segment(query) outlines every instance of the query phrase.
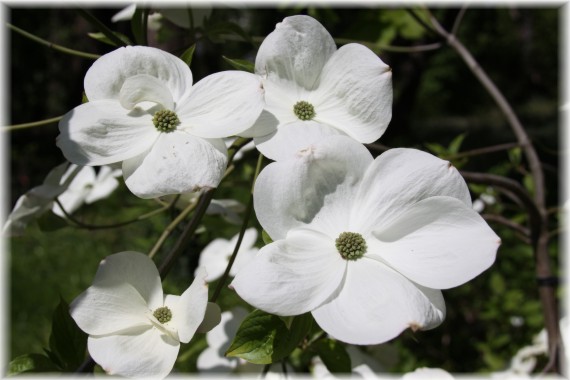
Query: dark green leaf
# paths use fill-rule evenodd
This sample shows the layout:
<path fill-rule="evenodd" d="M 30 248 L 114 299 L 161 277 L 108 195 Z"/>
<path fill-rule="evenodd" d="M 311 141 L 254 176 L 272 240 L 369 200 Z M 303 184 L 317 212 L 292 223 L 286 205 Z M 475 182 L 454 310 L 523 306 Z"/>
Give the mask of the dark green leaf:
<path fill-rule="evenodd" d="M 57 367 L 49 358 L 44 355 L 40 354 L 33 353 L 19 356 L 10 362 L 7 375 L 11 376 L 26 372 L 58 372 L 60 371 Z"/>
<path fill-rule="evenodd" d="M 458 153 L 459 150 L 466 135 L 467 134 L 463 133 L 454 138 L 449 145 L 448 150 L 449 154 L 454 154 Z"/>
<path fill-rule="evenodd" d="M 233 34 L 238 36 L 242 38 L 246 42 L 250 43 L 251 45 L 255 45 L 250 35 L 243 30 L 238 24 L 231 22 L 216 22 L 216 23 L 205 25 L 205 32 L 208 37 L 214 42 L 222 42 L 221 35 L 228 34 Z"/>
<path fill-rule="evenodd" d="M 516 147 L 509 150 L 508 151 L 508 156 L 511 163 L 515 166 L 516 166 L 520 165 L 521 161 L 521 157 L 522 151 L 520 147 Z"/>
<path fill-rule="evenodd" d="M 265 230 L 262 230 L 262 239 L 265 245 L 272 243 L 273 241 L 270 236 L 269 236 Z"/>
<path fill-rule="evenodd" d="M 351 360 L 343 344 L 333 339 L 323 339 L 314 343 L 312 346 L 316 351 L 327 368 L 332 373 L 349 373 L 352 371 Z"/>
<path fill-rule="evenodd" d="M 143 30 L 142 19 L 143 15 L 143 11 L 140 7 L 136 7 L 136 9 L 131 20 L 131 29 L 135 40 L 137 44 L 142 44 L 144 39 L 143 36 L 144 31 Z"/>
<path fill-rule="evenodd" d="M 68 226 L 66 220 L 49 211 L 40 216 L 37 220 L 38 225 L 41 231 L 46 232 L 50 232 L 55 231 Z"/>
<path fill-rule="evenodd" d="M 102 33 L 100 32 L 96 32 L 98 33 L 88 33 L 89 37 L 101 42 L 112 46 L 118 47 L 120 46 L 113 41 L 112 41 L 106 36 Z M 129 38 L 125 35 L 118 32 L 113 32 L 116 36 L 117 37 L 126 44 L 128 45 L 132 45 L 132 43 Z"/>
<path fill-rule="evenodd" d="M 58 357 L 63 365 L 63 368 L 68 371 L 75 371 L 83 362 L 85 358 L 87 340 L 87 336 L 77 325 L 69 313 L 69 306 L 62 298 L 53 315 L 52 328 L 49 344 L 52 353 Z"/>
<path fill-rule="evenodd" d="M 425 143 L 425 146 L 434 154 L 440 156 L 442 156 L 446 154 L 446 148 L 439 144 L 435 143 Z"/>
<path fill-rule="evenodd" d="M 194 52 L 196 47 L 196 44 L 194 44 L 188 48 L 180 57 L 188 66 L 190 66 L 192 61 Z"/>
<path fill-rule="evenodd" d="M 266 313 L 260 310 L 255 310 L 249 314 L 239 327 L 235 337 L 226 353 L 227 356 L 232 356 L 239 357 L 255 364 L 268 364 L 279 361 L 288 355 L 293 351 L 306 335 L 309 330 L 312 323 L 312 317 L 309 313 L 299 316 L 294 317 L 289 330 L 286 324 L 280 317 Z"/>
<path fill-rule="evenodd" d="M 254 72 L 254 63 L 250 62 L 246 60 L 236 59 L 231 59 L 224 56 L 221 57 L 227 62 L 234 68 L 238 70 L 244 71 L 252 73 Z"/>

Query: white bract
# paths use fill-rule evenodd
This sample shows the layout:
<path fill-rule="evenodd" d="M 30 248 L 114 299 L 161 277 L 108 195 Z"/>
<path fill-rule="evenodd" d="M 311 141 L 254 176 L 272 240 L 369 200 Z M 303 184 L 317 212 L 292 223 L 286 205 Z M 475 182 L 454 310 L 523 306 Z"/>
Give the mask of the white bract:
<path fill-rule="evenodd" d="M 282 316 L 298 315 L 311 312 L 319 326 L 336 339 L 353 344 L 377 344 L 390 340 L 406 329 L 430 329 L 440 324 L 445 316 L 445 304 L 440 290 L 458 286 L 474 278 L 493 263 L 500 240 L 480 216 L 473 210 L 467 185 L 456 169 L 449 163 L 424 152 L 412 149 L 391 149 L 374 160 L 364 146 L 347 137 L 334 136 L 299 151 L 293 159 L 271 163 L 259 174 L 254 191 L 254 206 L 259 222 L 275 242 L 263 247 L 253 261 L 239 271 L 231 285 L 245 301 L 264 311 Z"/>
<path fill-rule="evenodd" d="M 96 175 L 94 167 L 85 166 L 81 168 L 70 183 L 65 192 L 57 197 L 67 213 L 71 213 L 78 209 L 83 203 L 90 204 L 96 201 L 107 197 L 118 187 L 119 183 L 116 177 L 121 176 L 121 170 L 114 170 L 108 166 L 102 166 Z M 63 184 L 75 170 L 76 165 L 70 165 L 67 171 L 62 177 L 61 182 Z M 52 210 L 57 216 L 66 217 L 59 204 L 53 204 Z"/>
<path fill-rule="evenodd" d="M 221 238 L 214 239 L 204 248 L 200 255 L 199 266 L 205 268 L 208 274 L 207 281 L 211 282 L 221 277 L 225 270 L 236 245 L 239 235 L 237 234 L 229 240 Z M 250 228 L 245 231 L 244 236 L 236 257 L 229 274 L 234 277 L 237 272 L 251 261 L 258 252 L 258 248 L 254 247 L 258 234 L 255 228 Z"/>
<path fill-rule="evenodd" d="M 206 339 L 209 346 L 199 355 L 196 366 L 200 372 L 230 372 L 235 369 L 241 364 L 246 364 L 245 360 L 237 357 L 226 357 L 225 354 L 230 345 L 232 340 L 236 333 L 240 324 L 247 315 L 247 311 L 242 308 L 238 307 L 230 311 L 226 311 L 221 314 L 221 320 L 220 324 L 206 334 Z"/>
<path fill-rule="evenodd" d="M 33 188 L 25 194 L 19 197 L 13 209 L 4 225 L 2 235 L 18 236 L 23 234 L 25 229 L 29 223 L 40 216 L 54 206 L 54 200 L 64 192 L 80 169 L 79 167 L 73 167 L 72 172 L 66 171 L 70 163 L 65 162 L 50 171 L 44 181 L 42 185 Z"/>
<path fill-rule="evenodd" d="M 145 254 L 134 252 L 121 252 L 108 257 L 101 262 L 92 285 L 72 302 L 70 309 L 71 315 L 82 330 L 88 334 L 88 349 L 91 356 L 108 374 L 132 377 L 165 377 L 172 369 L 179 352 L 180 343 L 188 343 L 196 331 L 204 332 L 216 325 L 220 320 L 219 309 L 215 304 L 208 304 L 208 287 L 205 281 L 206 274 L 205 270 L 200 270 L 191 286 L 180 296 L 163 294 L 160 276 L 154 263 Z"/>
<path fill-rule="evenodd" d="M 147 198 L 194 191 L 203 188 L 213 188 L 219 184 L 227 165 L 227 151 L 223 138 L 238 134 L 249 128 L 259 116 L 264 106 L 264 91 L 259 78 L 249 73 L 234 71 L 219 72 L 206 77 L 194 85 L 191 71 L 186 63 L 171 54 L 152 47 L 130 46 L 120 48 L 99 58 L 87 72 L 84 82 L 85 92 L 89 101 L 66 114 L 60 122 L 60 133 L 56 142 L 67 159 L 79 165 L 104 165 L 121 162 L 126 185 L 137 196 Z"/>
<path fill-rule="evenodd" d="M 438 368 L 431 368 L 424 367 L 416 369 L 412 372 L 407 373 L 401 377 L 402 380 L 425 380 L 429 379 L 438 380 L 454 380 L 455 378 L 448 372 L 442 369 Z"/>
<path fill-rule="evenodd" d="M 392 96 L 391 70 L 377 55 L 361 44 L 347 44 L 337 50 L 334 40 L 324 27 L 310 16 L 299 15 L 285 18 L 265 39 L 259 49 L 255 63 L 255 72 L 263 78 L 267 105 L 254 127 L 241 135 L 254 137 L 256 147 L 263 155 L 274 160 L 279 160 L 289 157 L 301 148 L 332 134 L 347 135 L 363 144 L 376 141 L 385 131 L 391 118 Z"/>

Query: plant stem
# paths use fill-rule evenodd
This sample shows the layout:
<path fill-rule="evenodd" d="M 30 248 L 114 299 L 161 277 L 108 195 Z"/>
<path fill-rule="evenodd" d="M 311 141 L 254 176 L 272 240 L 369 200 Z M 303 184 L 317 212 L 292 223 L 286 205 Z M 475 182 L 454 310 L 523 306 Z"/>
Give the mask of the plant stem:
<path fill-rule="evenodd" d="M 141 26 L 142 32 L 141 39 L 141 45 L 146 46 L 148 45 L 148 22 L 149 10 L 148 8 L 144 8 L 142 12 L 142 28 Z"/>
<path fill-rule="evenodd" d="M 529 237 L 530 233 L 528 229 L 519 224 L 512 221 L 511 220 L 500 215 L 492 214 L 483 214 L 482 216 L 485 221 L 495 223 L 501 224 L 519 233 L 523 239 L 524 243 L 530 244 L 530 240 Z"/>
<path fill-rule="evenodd" d="M 79 227 L 90 230 L 108 229 L 120 227 L 139 221 L 146 219 L 167 210 L 171 206 L 164 206 L 160 208 L 144 214 L 137 217 L 133 219 L 122 222 L 106 225 L 93 225 L 82 222 L 78 220 L 66 211 L 61 203 L 57 197 L 55 201 L 65 215 L 67 219 Z"/>
<path fill-rule="evenodd" d="M 57 116 L 59 117 L 55 117 L 47 119 L 34 122 L 33 122 L 18 124 L 2 127 L 1 131 L 7 132 L 15 130 L 31 128 L 40 126 L 47 125 L 58 122 L 64 117 L 62 116 Z"/>
<path fill-rule="evenodd" d="M 83 9 L 77 9 L 77 11 L 82 17 L 96 28 L 107 37 L 110 41 L 114 43 L 117 47 L 126 46 L 127 44 L 123 41 L 109 28 L 97 18 L 87 11 Z"/>
<path fill-rule="evenodd" d="M 263 160 L 263 155 L 259 154 L 255 172 L 252 179 L 250 196 L 249 199 L 242 224 L 237 241 L 232 254 L 226 267 L 225 271 L 220 280 L 209 302 L 216 302 L 217 299 L 226 281 L 229 276 L 230 271 L 237 256 L 240 247 L 252 213 L 253 209 L 253 191 L 256 179 L 260 172 Z"/>
<path fill-rule="evenodd" d="M 440 42 L 423 45 L 407 46 L 397 46 L 381 44 L 344 38 L 334 38 L 335 42 L 340 45 L 343 45 L 351 43 L 357 43 L 365 46 L 376 53 L 384 51 L 388 52 L 401 53 L 409 53 L 422 52 L 440 49 L 444 45 Z"/>
<path fill-rule="evenodd" d="M 216 188 L 212 188 L 204 191 L 200 197 L 197 207 L 192 218 L 183 231 L 181 235 L 173 247 L 159 267 L 159 271 L 162 281 L 164 279 L 172 267 L 175 261 L 179 256 L 196 230 L 212 199 Z"/>
<path fill-rule="evenodd" d="M 475 156 L 512 149 L 515 148 L 520 147 L 520 143 L 506 143 L 487 147 L 479 148 L 471 150 L 448 155 L 441 157 L 444 159 L 455 159 L 459 158 Z"/>
<path fill-rule="evenodd" d="M 93 60 L 98 59 L 100 55 L 88 53 L 64 47 L 60 45 L 55 44 L 43 39 L 36 36 L 28 32 L 9 23 L 5 24 L 11 29 L 16 32 L 25 37 L 47 47 L 66 54 L 77 56 L 84 58 L 93 59 Z"/>
<path fill-rule="evenodd" d="M 178 225 L 187 217 L 192 210 L 194 210 L 197 204 L 195 201 L 188 206 L 168 225 L 159 238 L 151 250 L 148 254 L 149 258 L 153 258 L 160 248 L 161 248 L 165 241 L 175 228 Z"/>

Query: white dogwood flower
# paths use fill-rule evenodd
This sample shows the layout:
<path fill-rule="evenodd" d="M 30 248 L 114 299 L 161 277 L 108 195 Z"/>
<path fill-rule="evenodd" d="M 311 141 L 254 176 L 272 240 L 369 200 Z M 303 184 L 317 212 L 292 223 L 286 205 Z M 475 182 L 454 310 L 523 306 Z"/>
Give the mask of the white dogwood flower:
<path fill-rule="evenodd" d="M 79 171 L 70 183 L 68 187 L 58 198 L 67 213 L 71 213 L 78 209 L 84 203 L 89 204 L 107 197 L 118 187 L 119 183 L 116 177 L 121 176 L 121 170 L 114 170 L 109 166 L 101 166 L 97 174 L 94 168 L 87 166 L 81 167 Z M 64 183 L 74 171 L 77 165 L 70 165 L 63 177 L 60 182 Z M 54 203 L 51 210 L 57 215 L 61 217 L 66 217 L 58 204 Z"/>
<path fill-rule="evenodd" d="M 65 162 L 52 169 L 48 174 L 42 184 L 33 188 L 23 195 L 19 197 L 13 209 L 9 215 L 3 227 L 2 234 L 8 236 L 19 236 L 23 234 L 28 224 L 39 217 L 44 213 L 52 208 L 55 199 L 63 193 L 68 187 L 81 168 L 75 166 L 68 172 L 69 163 Z"/>
<path fill-rule="evenodd" d="M 228 71 L 211 74 L 192 86 L 193 78 L 188 65 L 175 56 L 156 48 L 137 46 L 121 47 L 99 58 L 87 72 L 84 82 L 85 92 L 89 101 L 68 112 L 59 123 L 60 133 L 56 142 L 66 158 L 76 164 L 94 166 L 121 162 L 126 185 L 136 195 L 142 198 L 151 198 L 168 194 L 175 194 L 215 187 L 219 184 L 227 164 L 227 151 L 223 138 L 238 134 L 249 128 L 259 116 L 264 106 L 264 91 L 259 78 L 247 72 Z"/>
<path fill-rule="evenodd" d="M 448 162 L 416 149 L 391 149 L 374 160 L 364 146 L 347 137 L 334 136 L 301 150 L 293 159 L 271 163 L 260 174 L 254 187 L 254 206 L 259 222 L 274 242 L 263 247 L 252 262 L 240 270 L 231 285 L 246 302 L 267 312 L 282 316 L 300 315 L 309 311 L 323 330 L 339 340 L 354 344 L 378 344 L 390 340 L 406 329 L 430 329 L 440 324 L 445 316 L 445 304 L 440 290 L 458 286 L 474 278 L 493 263 L 500 240 L 480 216 L 473 210 L 467 185 L 456 169 Z"/>
<path fill-rule="evenodd" d="M 92 286 L 76 298 L 70 306 L 70 313 L 80 328 L 89 335 L 88 342 L 88 349 L 91 356 L 108 374 L 132 377 L 165 377 L 172 370 L 180 348 L 180 343 L 188 343 L 197 330 L 204 332 L 220 321 L 219 308 L 213 304 L 208 304 L 208 287 L 205 281 L 206 274 L 205 270 L 200 270 L 191 286 L 181 296 L 171 295 L 164 295 L 158 270 L 152 261 L 146 255 L 136 252 L 121 252 L 105 258 L 100 264 Z"/>
<path fill-rule="evenodd" d="M 237 234 L 229 240 L 221 238 L 214 239 L 201 251 L 199 262 L 199 267 L 204 267 L 208 274 L 207 281 L 210 282 L 214 281 L 222 276 L 227 266 L 229 260 L 233 252 L 239 236 L 239 234 Z M 254 258 L 259 249 L 254 246 L 257 240 L 258 234 L 256 228 L 250 228 L 246 230 L 235 260 L 230 271 L 230 276 L 235 276 L 238 271 Z"/>
<path fill-rule="evenodd" d="M 253 128 L 240 135 L 253 137 L 257 148 L 263 155 L 274 160 L 287 158 L 301 148 L 332 134 L 347 135 L 362 143 L 375 142 L 386 130 L 392 114 L 392 93 L 391 70 L 378 56 L 365 46 L 353 43 L 345 45 L 337 50 L 334 40 L 324 27 L 310 16 L 298 15 L 285 18 L 265 39 L 259 49 L 255 63 L 255 73 L 261 76 L 266 93 L 267 106 Z"/>

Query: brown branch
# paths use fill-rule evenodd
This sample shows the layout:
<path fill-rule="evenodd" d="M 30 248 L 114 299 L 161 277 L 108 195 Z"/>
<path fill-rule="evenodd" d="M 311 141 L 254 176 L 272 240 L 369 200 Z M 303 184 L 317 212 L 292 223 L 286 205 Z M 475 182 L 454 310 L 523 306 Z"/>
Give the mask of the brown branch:
<path fill-rule="evenodd" d="M 531 241 L 529 237 L 530 232 L 529 229 L 519 224 L 514 222 L 509 219 L 497 214 L 482 214 L 482 218 L 488 222 L 500 224 L 505 226 L 515 231 L 517 235 L 523 242 L 527 244 L 531 244 Z"/>
<path fill-rule="evenodd" d="M 198 205 L 191 220 L 184 229 L 181 235 L 171 250 L 161 264 L 159 268 L 159 272 L 162 280 L 164 280 L 174 263 L 176 259 L 181 253 L 196 230 L 212 199 L 214 194 L 215 188 L 203 191 L 205 192 L 200 197 Z"/>
<path fill-rule="evenodd" d="M 430 17 L 431 24 L 437 33 L 447 41 L 448 45 L 454 49 L 464 61 L 468 67 L 495 101 L 505 116 L 523 151 L 528 162 L 534 185 L 534 200 L 535 208 L 538 212 L 538 218 L 533 216 L 533 225 L 531 229 L 532 243 L 535 255 L 536 267 L 536 275 L 538 279 L 552 277 L 552 273 L 548 249 L 549 238 L 548 219 L 545 202 L 545 186 L 544 175 L 539 157 L 529 137 L 517 116 L 505 97 L 465 46 L 459 41 L 453 33 L 447 32 L 432 14 L 426 9 Z M 550 360 L 544 370 L 559 371 L 561 340 L 559 328 L 559 315 L 555 289 L 554 285 L 539 287 L 539 293 L 542 304 L 546 327 L 548 336 Z"/>
<path fill-rule="evenodd" d="M 480 155 L 497 152 L 507 150 L 521 146 L 517 143 L 506 143 L 487 147 L 479 148 L 467 151 L 455 153 L 441 158 L 448 159 L 455 159 L 459 158 L 475 156 Z"/>

